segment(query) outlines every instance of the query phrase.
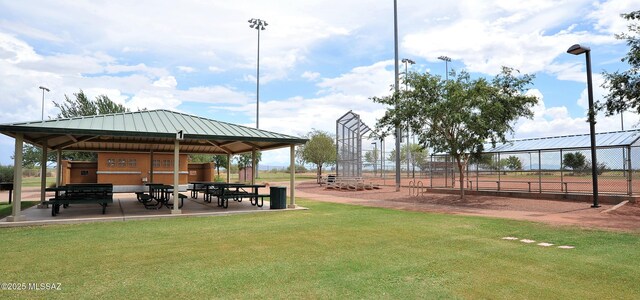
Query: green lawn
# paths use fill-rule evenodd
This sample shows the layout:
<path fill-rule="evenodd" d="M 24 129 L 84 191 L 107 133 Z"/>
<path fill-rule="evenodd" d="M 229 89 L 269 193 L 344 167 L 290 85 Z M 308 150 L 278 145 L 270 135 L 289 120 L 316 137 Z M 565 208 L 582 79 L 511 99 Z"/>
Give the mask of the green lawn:
<path fill-rule="evenodd" d="M 5 202 L 4 203 L 0 203 L 0 219 L 1 219 L 12 214 L 12 204 L 9 204 Z M 21 201 L 21 209 L 23 210 L 39 203 L 39 201 Z M 0 236 L 2 235 L 1 233 Z"/>
<path fill-rule="evenodd" d="M 25 187 L 40 187 L 41 181 L 40 177 L 23 177 L 22 182 L 22 186 Z M 53 184 L 55 184 L 56 180 L 55 177 L 47 177 L 46 180 L 46 185 L 47 187 Z"/>
<path fill-rule="evenodd" d="M 337 298 L 341 299 L 366 298 L 414 299 L 419 298 L 636 299 L 640 298 L 638 251 L 640 247 L 640 235 L 552 227 L 533 223 L 499 219 L 421 213 L 307 201 L 298 202 L 311 210 L 236 215 L 221 217 L 184 218 L 7 229 L 0 229 L 0 250 L 3 260 L 0 282 L 61 282 L 62 291 L 0 291 L 0 298 L 135 298 Z M 502 240 L 506 235 L 577 247 L 569 250 Z"/>

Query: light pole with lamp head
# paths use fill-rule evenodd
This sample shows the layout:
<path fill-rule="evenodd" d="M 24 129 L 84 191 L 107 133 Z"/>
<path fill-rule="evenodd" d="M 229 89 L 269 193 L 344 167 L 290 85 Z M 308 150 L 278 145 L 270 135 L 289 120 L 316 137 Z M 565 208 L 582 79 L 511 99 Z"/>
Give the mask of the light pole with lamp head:
<path fill-rule="evenodd" d="M 409 178 L 410 176 L 410 163 L 411 159 L 410 140 L 410 130 L 408 124 L 407 125 L 407 174 Z M 408 73 L 408 65 L 411 64 L 412 66 L 416 62 L 412 60 L 407 58 L 404 58 L 400 61 L 405 64 L 405 71 L 404 75 L 405 81 L 405 91 L 408 91 L 408 83 L 407 79 Z"/>
<path fill-rule="evenodd" d="M 594 108 L 592 79 L 591 68 L 590 48 L 576 44 L 567 49 L 567 53 L 575 55 L 585 54 L 586 58 L 587 78 L 588 100 L 589 104 L 588 113 L 588 120 L 590 127 L 590 147 L 591 153 L 592 173 L 593 195 L 593 204 L 591 207 L 595 208 L 600 207 L 598 200 L 598 185 L 597 162 L 596 156 L 595 119 L 595 112 Z"/>
<path fill-rule="evenodd" d="M 256 89 L 256 128 L 259 128 L 259 77 L 260 71 L 259 73 L 260 67 L 260 31 L 265 30 L 265 27 L 268 26 L 267 22 L 263 20 L 253 18 L 247 21 L 251 24 L 249 27 L 257 30 L 258 34 L 257 53 L 257 69 L 256 78 L 257 82 Z"/>
<path fill-rule="evenodd" d="M 256 82 L 257 80 L 256 89 L 256 129 L 259 129 L 259 93 L 260 55 L 260 32 L 265 29 L 268 24 L 265 20 L 257 19 L 253 18 L 247 21 L 251 24 L 249 27 L 257 30 L 258 35 L 257 52 L 257 65 Z M 258 161 L 255 165 L 257 170 L 254 170 L 254 178 L 258 178 Z M 251 158 L 254 159 L 256 158 Z"/>
<path fill-rule="evenodd" d="M 451 62 L 451 58 L 443 55 L 444 56 L 439 56 L 438 59 L 444 61 L 445 63 L 445 77 L 447 84 L 448 82 L 448 63 Z M 455 184 L 455 172 L 453 172 L 453 168 L 451 173 L 452 179 L 452 186 L 456 185 Z M 447 180 L 445 174 L 445 184 Z M 448 155 L 447 158 L 445 159 L 448 159 Z"/>
<path fill-rule="evenodd" d="M 47 88 L 43 86 L 39 86 L 39 89 L 42 89 L 42 123 L 44 120 L 44 104 L 45 91 L 48 92 L 50 92 L 51 91 Z"/>
<path fill-rule="evenodd" d="M 445 61 L 445 68 L 446 72 L 445 75 L 447 82 L 448 80 L 448 63 L 451 62 L 451 58 L 447 56 L 439 56 L 438 59 L 441 60 Z"/>
<path fill-rule="evenodd" d="M 399 101 L 398 97 L 399 91 L 399 79 L 398 42 L 397 2 L 397 0 L 394 0 L 394 62 L 395 70 L 394 93 L 397 102 Z M 402 133 L 401 125 L 399 120 L 396 120 L 395 137 L 395 154 L 396 158 L 395 167 L 395 182 L 396 192 L 400 191 L 401 176 L 400 155 L 400 141 Z"/>

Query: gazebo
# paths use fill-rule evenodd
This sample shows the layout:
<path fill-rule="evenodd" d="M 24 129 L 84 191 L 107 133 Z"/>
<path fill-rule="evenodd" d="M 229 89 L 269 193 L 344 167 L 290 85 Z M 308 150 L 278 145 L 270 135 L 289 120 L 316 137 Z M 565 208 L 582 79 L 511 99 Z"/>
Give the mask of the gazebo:
<path fill-rule="evenodd" d="M 154 110 L 47 120 L 6 124 L 0 125 L 0 133 L 15 138 L 14 173 L 14 201 L 12 215 L 7 218 L 8 221 L 21 221 L 22 153 L 23 145 L 25 141 L 43 148 L 41 165 L 45 167 L 48 151 L 57 151 L 57 185 L 60 184 L 61 167 L 61 151 L 118 152 L 138 152 L 147 153 L 174 152 L 173 186 L 179 187 L 179 161 L 180 153 L 197 154 L 219 154 L 226 155 L 229 162 L 231 156 L 236 154 L 290 147 L 290 197 L 289 207 L 295 207 L 295 195 L 294 191 L 295 177 L 295 145 L 306 143 L 306 139 L 214 120 L 192 115 L 162 109 Z M 45 187 L 46 172 L 42 172 L 41 183 L 41 202 L 45 201 Z M 171 212 L 180 215 L 181 210 L 176 204 Z M 177 200 L 178 188 L 174 188 L 174 196 Z M 255 170 L 255 159 L 252 164 Z"/>

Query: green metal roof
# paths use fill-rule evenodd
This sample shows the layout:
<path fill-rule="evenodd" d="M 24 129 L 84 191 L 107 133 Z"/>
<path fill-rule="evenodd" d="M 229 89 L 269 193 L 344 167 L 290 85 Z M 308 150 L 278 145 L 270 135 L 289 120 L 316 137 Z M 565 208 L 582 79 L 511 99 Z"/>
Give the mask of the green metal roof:
<path fill-rule="evenodd" d="M 590 134 L 579 134 L 575 135 L 559 136 L 552 137 L 523 139 L 510 141 L 506 143 L 498 143 L 495 148 L 490 144 L 485 144 L 485 153 L 512 152 L 543 151 L 554 151 L 562 149 L 585 149 L 590 147 Z M 633 146 L 639 145 L 640 137 L 640 130 L 628 130 L 623 131 L 596 133 L 596 147 L 603 148 L 609 148 Z"/>
<path fill-rule="evenodd" d="M 293 144 L 305 143 L 306 139 L 214 120 L 167 110 L 155 110 L 57 119 L 42 121 L 14 123 L 0 125 L 0 132 L 13 137 L 17 133 L 23 133 L 26 141 L 39 145 L 46 143 L 47 148 L 80 151 L 163 151 L 172 151 L 177 132 L 183 130 L 184 140 L 180 142 L 180 152 L 199 153 L 232 154 L 250 151 L 254 148 L 264 150 L 287 147 Z"/>

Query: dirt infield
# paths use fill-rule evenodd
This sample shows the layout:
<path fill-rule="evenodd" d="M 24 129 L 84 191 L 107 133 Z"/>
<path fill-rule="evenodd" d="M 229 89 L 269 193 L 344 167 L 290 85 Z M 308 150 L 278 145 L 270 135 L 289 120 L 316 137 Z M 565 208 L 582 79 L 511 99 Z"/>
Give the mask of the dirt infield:
<path fill-rule="evenodd" d="M 468 196 L 462 201 L 458 195 L 442 194 L 425 194 L 415 197 L 410 197 L 407 188 L 402 188 L 400 192 L 396 192 L 394 187 L 384 187 L 378 190 L 352 191 L 346 191 L 326 189 L 314 182 L 302 182 L 297 185 L 296 196 L 323 201 L 381 207 L 404 210 L 469 215 L 494 217 L 541 222 L 554 225 L 571 225 L 580 227 L 633 232 L 640 233 L 640 204 L 628 203 L 613 211 L 607 212 L 613 205 L 603 205 L 599 208 L 591 208 L 588 202 L 529 199 L 487 196 Z"/>

